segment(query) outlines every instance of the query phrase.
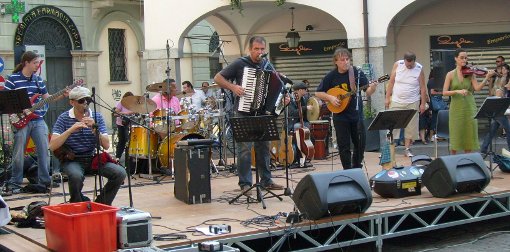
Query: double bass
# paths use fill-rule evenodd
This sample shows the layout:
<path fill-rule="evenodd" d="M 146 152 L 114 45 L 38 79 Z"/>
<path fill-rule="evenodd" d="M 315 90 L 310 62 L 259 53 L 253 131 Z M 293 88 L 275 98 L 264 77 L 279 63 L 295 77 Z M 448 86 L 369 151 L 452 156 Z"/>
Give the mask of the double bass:
<path fill-rule="evenodd" d="M 314 146 L 310 138 L 310 130 L 304 126 L 303 118 L 303 114 L 301 105 L 301 101 L 297 93 L 294 93 L 295 97 L 295 100 L 297 104 L 299 115 L 301 126 L 300 128 L 296 129 L 295 134 L 297 146 L 301 154 L 300 165 L 304 165 L 304 163 L 307 159 L 309 160 L 313 159 L 315 153 Z"/>

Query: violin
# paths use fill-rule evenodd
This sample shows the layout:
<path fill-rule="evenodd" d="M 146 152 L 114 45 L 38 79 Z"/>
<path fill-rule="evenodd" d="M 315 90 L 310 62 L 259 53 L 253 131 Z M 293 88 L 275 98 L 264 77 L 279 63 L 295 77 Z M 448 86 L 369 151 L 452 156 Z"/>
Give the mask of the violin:
<path fill-rule="evenodd" d="M 482 69 L 472 65 L 467 64 L 469 65 L 463 66 L 461 70 L 463 75 L 467 76 L 472 75 L 481 76 L 485 76 L 488 72 L 488 70 L 486 68 Z"/>

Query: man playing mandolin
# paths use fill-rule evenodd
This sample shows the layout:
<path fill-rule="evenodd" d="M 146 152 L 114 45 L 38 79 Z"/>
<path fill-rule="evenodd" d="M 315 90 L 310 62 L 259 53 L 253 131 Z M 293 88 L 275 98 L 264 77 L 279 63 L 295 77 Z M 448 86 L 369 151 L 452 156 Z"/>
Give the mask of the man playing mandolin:
<path fill-rule="evenodd" d="M 351 54 L 346 48 L 337 48 L 334 53 L 333 60 L 336 68 L 328 73 L 323 79 L 317 89 L 316 96 L 328 103 L 328 107 L 333 113 L 333 120 L 341 162 L 344 169 L 361 168 L 364 156 L 365 142 L 365 128 L 363 124 L 363 105 L 359 90 L 356 89 L 358 85 L 369 96 L 376 91 L 377 82 L 369 84 L 365 75 L 362 71 L 351 66 Z M 354 147 L 351 159 L 351 152 L 350 148 L 351 140 Z M 339 89 L 338 95 L 331 95 L 335 89 Z"/>
<path fill-rule="evenodd" d="M 5 188 L 6 193 L 16 193 L 20 192 L 22 181 L 23 183 L 23 167 L 25 147 L 30 136 L 33 140 L 37 151 L 38 164 L 37 183 L 44 186 L 49 187 L 51 183 L 51 179 L 49 173 L 48 132 L 48 128 L 43 118 L 48 109 L 48 106 L 44 106 L 34 111 L 26 109 L 23 114 L 18 115 L 15 117 L 27 117 L 28 124 L 15 124 L 12 128 L 15 133 L 14 138 L 14 144 L 12 160 L 12 175 Z M 41 62 L 38 55 L 31 51 L 26 51 L 21 57 L 21 61 L 15 68 L 12 75 L 6 80 L 5 87 L 6 90 L 12 90 L 26 88 L 27 92 L 33 103 L 48 99 L 57 100 L 61 98 L 69 92 L 67 91 L 58 94 L 53 98 L 48 94 L 46 86 L 41 77 L 36 74 L 37 70 L 40 68 Z M 11 119 L 14 118 L 12 114 Z"/>

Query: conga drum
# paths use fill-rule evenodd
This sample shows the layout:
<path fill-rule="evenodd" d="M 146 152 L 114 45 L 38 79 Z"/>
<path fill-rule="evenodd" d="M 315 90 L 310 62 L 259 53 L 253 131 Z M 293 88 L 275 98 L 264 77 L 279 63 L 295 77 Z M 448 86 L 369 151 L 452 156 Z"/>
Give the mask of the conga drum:
<path fill-rule="evenodd" d="M 326 120 L 319 120 L 317 121 L 310 121 L 310 129 L 313 140 L 314 148 L 315 150 L 314 159 L 326 159 L 327 155 L 326 144 L 326 139 L 328 135 L 329 131 L 329 122 Z"/>

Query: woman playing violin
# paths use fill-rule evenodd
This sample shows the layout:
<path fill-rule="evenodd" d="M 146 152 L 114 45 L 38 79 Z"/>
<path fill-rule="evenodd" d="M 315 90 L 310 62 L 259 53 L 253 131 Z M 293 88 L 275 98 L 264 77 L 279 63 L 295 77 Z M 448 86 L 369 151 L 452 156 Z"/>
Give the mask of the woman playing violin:
<path fill-rule="evenodd" d="M 459 48 L 455 52 L 455 60 L 456 68 L 447 73 L 443 89 L 443 95 L 447 96 L 451 96 L 449 119 L 449 126 L 451 150 L 451 154 L 456 154 L 460 149 L 467 153 L 480 148 L 478 137 L 478 129 L 477 120 L 474 119 L 477 109 L 473 93 L 482 89 L 487 82 L 489 77 L 486 76 L 483 82 L 479 83 L 473 75 L 465 76 L 462 72 L 462 68 L 467 65 L 468 56 L 464 49 Z M 492 74 L 492 69 L 487 75 Z"/>
<path fill-rule="evenodd" d="M 490 73 L 488 77 L 490 77 L 489 82 L 488 80 L 489 90 L 489 96 L 507 97 L 507 88 L 506 86 L 509 82 L 509 72 L 508 67 L 510 67 L 506 64 L 501 66 L 501 72 L 499 75 L 494 72 Z"/>

